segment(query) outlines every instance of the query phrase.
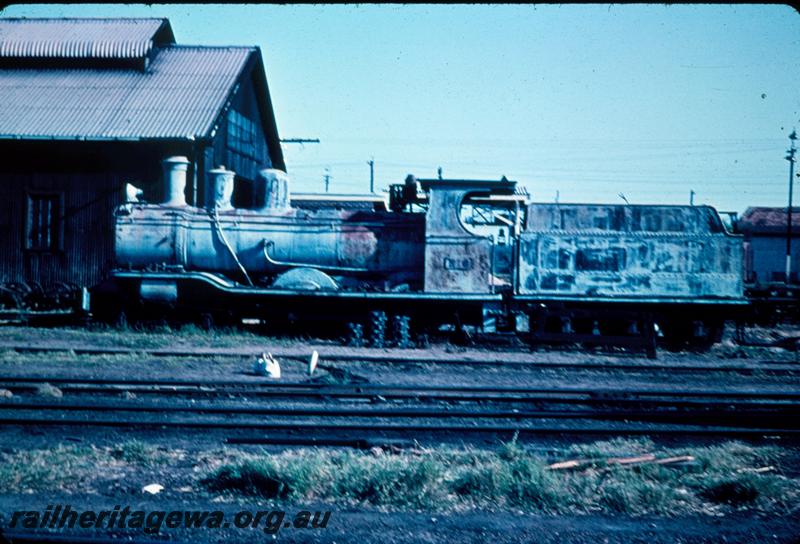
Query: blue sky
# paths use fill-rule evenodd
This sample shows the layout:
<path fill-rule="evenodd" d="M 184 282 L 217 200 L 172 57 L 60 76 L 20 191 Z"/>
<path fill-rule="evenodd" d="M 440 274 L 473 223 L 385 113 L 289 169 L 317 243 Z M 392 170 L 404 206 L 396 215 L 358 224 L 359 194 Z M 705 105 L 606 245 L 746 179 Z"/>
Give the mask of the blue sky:
<path fill-rule="evenodd" d="M 503 175 L 524 183 L 536 201 L 553 201 L 558 190 L 560 201 L 621 202 L 620 192 L 632 203 L 688 203 L 690 189 L 697 192 L 695 202 L 741 212 L 749 205 L 785 205 L 788 181 L 787 137 L 793 126 L 800 128 L 800 15 L 788 6 L 772 5 L 226 5 L 17 5 L 6 8 L 1 16 L 168 16 L 179 43 L 254 45 L 261 46 L 281 137 L 321 138 L 321 144 L 284 146 L 294 191 L 322 191 L 326 167 L 332 175 L 331 192 L 367 192 L 370 158 L 374 156 L 378 188 L 402 181 L 407 173 L 433 178 L 439 165 L 447 177 L 498 179 Z"/>

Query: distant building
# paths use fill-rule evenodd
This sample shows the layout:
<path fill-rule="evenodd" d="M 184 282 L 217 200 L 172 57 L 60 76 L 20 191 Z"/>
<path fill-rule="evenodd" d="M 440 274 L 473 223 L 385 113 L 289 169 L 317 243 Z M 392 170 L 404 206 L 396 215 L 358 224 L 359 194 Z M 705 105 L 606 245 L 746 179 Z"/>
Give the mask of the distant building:
<path fill-rule="evenodd" d="M 60 282 L 89 286 L 98 283 L 110 267 L 114 249 L 112 209 L 124 202 L 128 182 L 143 189 L 144 200 L 161 200 L 161 160 L 179 154 L 190 159 L 186 197 L 188 204 L 203 205 L 206 171 L 220 165 L 237 172 L 236 200 L 247 202 L 249 185 L 263 167 L 285 168 L 260 48 L 177 45 L 168 19 L 0 19 L 0 187 L 0 282 L 37 282 L 45 286 Z"/>
<path fill-rule="evenodd" d="M 787 207 L 749 207 L 736 224 L 736 231 L 744 236 L 745 272 L 745 281 L 749 283 L 785 282 Z M 791 281 L 796 283 L 800 269 L 800 208 L 792 207 L 792 224 Z"/>

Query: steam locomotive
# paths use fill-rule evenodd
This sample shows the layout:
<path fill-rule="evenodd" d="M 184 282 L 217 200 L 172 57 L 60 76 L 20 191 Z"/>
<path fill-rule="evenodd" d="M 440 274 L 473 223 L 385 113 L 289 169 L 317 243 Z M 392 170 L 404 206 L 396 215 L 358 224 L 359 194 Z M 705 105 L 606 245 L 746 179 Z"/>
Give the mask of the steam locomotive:
<path fill-rule="evenodd" d="M 126 319 L 152 311 L 196 319 L 205 326 L 228 320 L 254 319 L 276 326 L 294 322 L 348 335 L 352 343 L 410 345 L 416 335 L 440 331 L 518 334 L 534 340 L 584 342 L 609 338 L 652 346 L 656 333 L 673 346 L 707 347 L 720 339 L 724 322 L 745 304 L 741 238 L 727 232 L 716 210 L 707 206 L 556 204 L 531 203 L 511 180 L 408 179 L 391 187 L 388 211 L 298 209 L 290 206 L 288 177 L 281 170 L 262 170 L 254 189 L 255 205 L 245 210 L 231 204 L 235 173 L 221 167 L 210 172 L 204 209 L 185 205 L 186 158 L 174 157 L 164 161 L 166 200 L 158 205 L 131 201 L 115 210 L 116 267 L 110 279 L 93 294 L 107 314 Z"/>

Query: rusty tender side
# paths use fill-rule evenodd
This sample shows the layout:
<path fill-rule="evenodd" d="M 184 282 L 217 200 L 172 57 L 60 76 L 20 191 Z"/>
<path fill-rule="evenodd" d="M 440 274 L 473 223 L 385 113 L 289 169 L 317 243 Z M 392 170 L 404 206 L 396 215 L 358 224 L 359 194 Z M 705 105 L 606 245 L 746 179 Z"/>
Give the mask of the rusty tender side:
<path fill-rule="evenodd" d="M 441 330 L 524 333 L 532 340 L 596 342 L 611 339 L 653 346 L 657 332 L 672 344 L 705 347 L 720 339 L 723 323 L 744 303 L 741 240 L 726 231 L 715 209 L 705 206 L 652 206 L 531 203 L 512 180 L 417 180 L 410 175 L 405 184 L 391 187 L 388 211 L 291 208 L 287 175 L 278 170 L 263 170 L 254 188 L 254 207 L 243 209 L 231 206 L 234 173 L 223 168 L 210 171 L 205 208 L 187 206 L 183 198 L 186 160 L 176 157 L 165 161 L 166 201 L 160 204 L 127 203 L 116 210 L 116 269 L 110 282 L 97 289 L 98 306 L 116 318 L 166 311 L 200 318 L 203 323 L 250 318 L 278 325 L 297 323 L 349 334 L 352 342 L 410 344 L 411 334 Z M 122 294 L 123 306 L 108 304 Z"/>

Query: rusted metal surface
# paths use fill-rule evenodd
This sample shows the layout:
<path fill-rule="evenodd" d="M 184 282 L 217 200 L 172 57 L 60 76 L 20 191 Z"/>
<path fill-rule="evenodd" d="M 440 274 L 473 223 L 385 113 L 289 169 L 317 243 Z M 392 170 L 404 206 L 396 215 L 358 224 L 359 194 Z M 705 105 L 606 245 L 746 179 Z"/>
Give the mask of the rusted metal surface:
<path fill-rule="evenodd" d="M 742 216 L 736 223 L 736 231 L 745 234 L 776 234 L 785 237 L 787 225 L 787 207 L 749 207 Z M 792 207 L 792 232 L 796 234 L 800 232 L 800 207 Z"/>
<path fill-rule="evenodd" d="M 683 297 L 687 299 L 704 298 L 739 299 L 743 298 L 742 238 L 726 233 L 714 208 L 702 206 L 645 206 L 558 204 L 532 204 L 528 207 L 527 226 L 521 235 L 519 293 L 523 295 L 563 296 L 611 298 L 619 296 L 654 299 Z"/>
<path fill-rule="evenodd" d="M 471 236 L 458 238 L 431 237 L 427 238 L 425 256 L 425 290 L 429 292 L 450 293 L 491 293 L 491 287 L 489 283 L 491 243 L 487 240 L 481 240 Z"/>
<path fill-rule="evenodd" d="M 402 283 L 419 285 L 421 281 L 423 250 L 423 217 L 345 211 L 313 213 L 294 209 L 278 214 L 236 209 L 217 212 L 218 224 L 207 211 L 191 207 L 169 208 L 156 205 L 128 205 L 118 211 L 116 231 L 116 254 L 118 267 L 139 269 L 162 265 L 182 267 L 186 270 L 196 270 L 220 272 L 238 278 L 239 267 L 220 236 L 220 228 L 243 266 L 250 275 L 270 275 L 282 272 L 292 267 L 315 267 L 334 274 L 340 269 L 359 270 L 389 281 L 389 288 Z"/>
<path fill-rule="evenodd" d="M 429 206 L 426 216 L 425 245 L 425 291 L 430 292 L 463 293 L 489 293 L 495 290 L 491 280 L 493 257 L 493 242 L 487 237 L 480 237 L 468 231 L 461 222 L 460 213 L 462 204 L 469 195 L 489 193 L 496 191 L 513 191 L 514 182 L 508 182 L 461 180 L 420 180 L 421 186 L 428 191 Z"/>

